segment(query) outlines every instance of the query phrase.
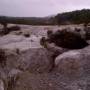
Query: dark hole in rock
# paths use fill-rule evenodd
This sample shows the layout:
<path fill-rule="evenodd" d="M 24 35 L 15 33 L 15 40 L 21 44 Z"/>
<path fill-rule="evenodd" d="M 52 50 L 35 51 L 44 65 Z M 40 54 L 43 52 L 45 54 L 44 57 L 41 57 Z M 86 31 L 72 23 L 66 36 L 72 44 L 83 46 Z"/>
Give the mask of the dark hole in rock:
<path fill-rule="evenodd" d="M 7 58 L 5 54 L 5 51 L 2 49 L 0 49 L 0 64 L 3 68 L 6 64 L 6 58 Z"/>
<path fill-rule="evenodd" d="M 30 38 L 30 34 L 28 33 L 24 34 L 24 36 L 28 38 L 29 36 Z"/>

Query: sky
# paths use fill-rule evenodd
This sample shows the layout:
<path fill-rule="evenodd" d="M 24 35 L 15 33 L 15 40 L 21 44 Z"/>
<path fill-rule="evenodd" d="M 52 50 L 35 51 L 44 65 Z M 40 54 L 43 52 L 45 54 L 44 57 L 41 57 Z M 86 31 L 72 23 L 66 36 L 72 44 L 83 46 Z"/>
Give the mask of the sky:
<path fill-rule="evenodd" d="M 86 9 L 90 9 L 90 0 L 0 0 L 0 15 L 8 16 L 12 16 L 25 17 L 42 17 L 52 15 L 56 15 L 58 13 L 71 11 L 75 10 Z"/>

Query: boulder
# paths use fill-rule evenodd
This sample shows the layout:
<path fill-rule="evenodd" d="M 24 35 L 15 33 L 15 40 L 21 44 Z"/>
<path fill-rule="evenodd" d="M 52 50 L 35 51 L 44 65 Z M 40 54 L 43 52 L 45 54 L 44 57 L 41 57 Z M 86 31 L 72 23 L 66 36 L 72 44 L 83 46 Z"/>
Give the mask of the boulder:
<path fill-rule="evenodd" d="M 51 61 L 52 63 L 52 59 L 48 51 L 49 50 L 47 50 L 44 48 L 32 48 L 26 51 L 23 51 L 20 56 L 22 59 L 20 62 L 20 64 L 19 68 L 23 70 L 29 70 L 31 72 L 48 72 L 51 68 L 52 66 Z"/>
<path fill-rule="evenodd" d="M 32 48 L 24 51 L 20 51 L 18 54 L 17 51 L 13 50 L 7 50 L 6 48 L 5 53 L 6 56 L 8 56 L 4 59 L 6 59 L 5 63 L 6 61 L 6 65 L 4 67 L 0 67 L 0 79 L 1 77 L 4 81 L 6 86 L 5 85 L 6 90 L 12 90 L 16 85 L 17 81 L 19 77 L 18 76 L 20 73 L 28 71 L 29 72 L 33 74 L 34 73 L 35 75 L 39 73 L 42 74 L 40 73 L 45 73 L 50 71 L 52 67 L 52 58 L 48 50 L 44 48 Z"/>
<path fill-rule="evenodd" d="M 56 66 L 58 71 L 62 74 L 69 75 L 76 75 L 74 74 L 78 75 L 76 74 L 81 74 L 83 69 L 82 67 L 82 63 L 81 63 L 83 58 L 79 52 L 75 51 L 70 51 L 65 53 L 64 53 L 60 55 L 57 57 L 56 56 L 55 62 L 55 66 Z"/>
<path fill-rule="evenodd" d="M 17 82 L 16 83 L 15 89 L 14 87 L 12 90 L 67 90 L 69 89 L 64 89 L 65 85 L 64 87 L 60 81 L 60 80 L 57 76 L 55 77 L 51 76 L 53 75 L 48 73 L 41 74 L 37 74 L 37 75 L 33 73 L 27 72 L 25 72 L 21 74 Z"/>
<path fill-rule="evenodd" d="M 89 73 L 90 75 L 90 52 L 89 54 L 90 50 L 90 46 L 83 49 L 79 50 L 74 50 L 66 52 L 62 54 L 57 57 L 56 57 L 55 61 L 55 65 L 58 71 L 63 74 L 70 75 L 76 75 L 77 76 L 87 74 Z"/>
<path fill-rule="evenodd" d="M 12 50 L 14 51 L 11 50 L 7 50 L 6 53 L 7 58 L 6 59 L 6 67 L 8 71 L 10 71 L 14 68 L 15 69 L 16 68 L 20 70 L 25 71 L 27 70 L 31 72 L 47 72 L 51 69 L 52 65 L 52 58 L 48 50 L 44 48 L 31 48 L 27 50 L 20 51 L 14 50 L 16 51 Z"/>

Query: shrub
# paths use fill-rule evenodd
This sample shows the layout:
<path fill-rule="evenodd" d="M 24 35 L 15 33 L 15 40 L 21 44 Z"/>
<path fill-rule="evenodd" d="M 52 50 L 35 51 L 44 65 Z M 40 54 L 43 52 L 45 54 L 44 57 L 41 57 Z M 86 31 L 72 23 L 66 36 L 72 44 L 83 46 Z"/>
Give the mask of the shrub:
<path fill-rule="evenodd" d="M 72 32 L 65 31 L 61 30 L 63 31 L 58 31 L 50 36 L 49 39 L 50 42 L 53 42 L 58 46 L 65 48 L 74 49 L 78 49 L 83 48 L 88 45 L 87 42 L 78 35 L 77 35 Z"/>

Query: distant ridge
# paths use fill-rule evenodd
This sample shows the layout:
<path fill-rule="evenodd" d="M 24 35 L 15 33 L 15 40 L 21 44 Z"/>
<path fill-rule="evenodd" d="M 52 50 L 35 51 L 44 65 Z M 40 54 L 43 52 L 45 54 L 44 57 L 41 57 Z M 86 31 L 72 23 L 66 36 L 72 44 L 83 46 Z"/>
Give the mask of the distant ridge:
<path fill-rule="evenodd" d="M 90 23 L 90 9 L 84 9 L 80 10 L 77 10 L 69 12 L 60 13 L 55 16 L 55 19 L 58 21 L 55 21 L 59 24 L 73 23 L 77 24 L 82 23 Z"/>
<path fill-rule="evenodd" d="M 83 10 L 78 10 L 67 12 L 60 13 L 56 15 L 52 15 L 44 17 L 19 17 L 5 16 L 0 16 L 0 23 L 4 21 L 5 22 L 10 23 L 21 24 L 36 25 L 54 25 L 69 24 L 75 24 L 86 23 L 86 24 L 90 23 L 90 9 L 81 9 Z"/>

